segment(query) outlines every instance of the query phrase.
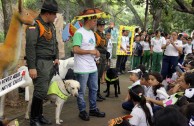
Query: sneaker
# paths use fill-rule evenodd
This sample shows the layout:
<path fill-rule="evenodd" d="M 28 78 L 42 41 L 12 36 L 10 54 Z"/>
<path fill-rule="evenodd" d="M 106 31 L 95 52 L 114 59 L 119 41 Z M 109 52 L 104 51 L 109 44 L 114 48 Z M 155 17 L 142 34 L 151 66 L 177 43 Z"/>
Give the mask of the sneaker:
<path fill-rule="evenodd" d="M 97 108 L 93 110 L 91 110 L 89 111 L 89 115 L 92 116 L 101 117 L 105 117 L 105 113 L 104 112 L 100 112 L 98 108 Z"/>
<path fill-rule="evenodd" d="M 91 120 L 90 119 L 88 113 L 85 111 L 81 111 L 79 114 L 79 116 L 82 120 L 87 121 Z"/>
<path fill-rule="evenodd" d="M 118 72 L 118 75 L 121 75 L 121 72 Z"/>

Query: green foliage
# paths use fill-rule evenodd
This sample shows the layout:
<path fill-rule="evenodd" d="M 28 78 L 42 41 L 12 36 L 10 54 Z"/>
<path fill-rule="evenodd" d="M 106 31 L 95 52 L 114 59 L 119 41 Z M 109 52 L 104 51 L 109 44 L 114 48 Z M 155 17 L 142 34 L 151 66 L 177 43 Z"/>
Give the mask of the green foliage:
<path fill-rule="evenodd" d="M 163 29 L 165 31 L 169 33 L 169 32 L 176 31 L 180 32 L 182 31 L 186 31 L 190 33 L 194 28 L 194 22 L 191 21 L 194 20 L 194 19 L 193 15 L 179 12 L 172 10 L 173 11 L 169 11 L 169 13 L 167 17 L 164 13 L 163 16 L 161 17 L 163 17 L 161 22 L 161 26 Z"/>
<path fill-rule="evenodd" d="M 39 4 L 37 4 L 37 0 L 24 0 L 24 7 L 28 8 L 29 9 L 36 10 L 40 7 L 36 6 Z"/>

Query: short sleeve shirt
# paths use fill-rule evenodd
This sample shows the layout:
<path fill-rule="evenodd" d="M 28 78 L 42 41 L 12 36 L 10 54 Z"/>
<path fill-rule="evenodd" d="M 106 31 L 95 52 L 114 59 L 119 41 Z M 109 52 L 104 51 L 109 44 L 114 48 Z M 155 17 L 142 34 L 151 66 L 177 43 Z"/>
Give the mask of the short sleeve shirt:
<path fill-rule="evenodd" d="M 86 50 L 93 50 L 95 49 L 96 41 L 94 34 L 92 30 L 88 30 L 83 27 L 81 27 L 81 28 L 77 30 L 73 37 L 73 46 L 79 46 L 81 49 Z M 76 73 L 80 73 L 84 74 L 85 73 L 89 73 L 96 72 L 97 70 L 97 68 L 95 60 L 95 56 L 90 54 L 86 54 L 82 55 L 78 54 L 74 54 L 74 72 Z"/>
<path fill-rule="evenodd" d="M 129 119 L 129 123 L 132 125 L 139 126 L 149 126 L 148 122 L 147 121 L 145 113 L 141 107 L 140 105 L 135 105 L 130 115 L 132 115 L 132 118 Z M 151 105 L 148 103 L 146 103 L 146 105 L 148 108 L 150 112 L 151 116 L 153 116 L 153 113 Z"/>
<path fill-rule="evenodd" d="M 129 47 L 129 37 L 123 36 L 122 35 L 122 39 L 121 44 L 122 46 L 126 51 L 127 47 L 128 45 Z M 122 51 L 122 50 L 121 49 L 121 51 Z"/>
<path fill-rule="evenodd" d="M 190 53 L 192 53 L 193 48 L 192 44 L 185 44 L 183 45 L 184 51 L 185 56 L 186 55 Z"/>
<path fill-rule="evenodd" d="M 166 44 L 166 41 L 164 37 L 160 37 L 159 39 L 155 39 L 157 38 L 155 37 L 151 39 L 151 44 L 153 47 L 153 52 L 162 52 L 163 51 L 162 48 L 163 45 Z"/>
<path fill-rule="evenodd" d="M 164 55 L 169 56 L 179 56 L 179 53 L 177 49 L 171 44 L 169 44 L 166 48 L 165 53 L 164 51 Z M 182 46 L 182 41 L 178 40 L 177 40 L 174 42 L 177 47 L 182 47 L 183 45 Z"/>
<path fill-rule="evenodd" d="M 143 50 L 150 50 L 150 44 L 147 42 L 144 41 L 140 44 L 143 46 Z"/>
<path fill-rule="evenodd" d="M 156 100 L 164 100 L 165 99 L 165 95 L 164 97 L 163 95 L 158 93 L 155 95 L 154 96 L 153 88 L 151 88 L 148 90 L 147 97 L 148 97 L 152 98 Z M 164 91 L 162 92 L 167 93 L 164 87 L 160 87 L 159 90 Z"/>

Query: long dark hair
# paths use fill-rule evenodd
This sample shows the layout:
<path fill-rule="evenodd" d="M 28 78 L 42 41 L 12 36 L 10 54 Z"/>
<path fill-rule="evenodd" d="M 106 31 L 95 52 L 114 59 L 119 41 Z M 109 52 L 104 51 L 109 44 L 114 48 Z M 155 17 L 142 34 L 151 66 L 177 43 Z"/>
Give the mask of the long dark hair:
<path fill-rule="evenodd" d="M 186 72 L 184 76 L 184 81 L 185 79 L 186 84 L 190 84 L 190 88 L 194 88 L 194 72 Z"/>
<path fill-rule="evenodd" d="M 157 92 L 157 88 L 158 89 L 164 86 L 162 84 L 163 79 L 161 74 L 157 72 L 153 72 L 148 75 L 150 75 L 154 76 L 159 83 L 158 85 L 152 86 L 154 95 L 156 96 L 157 94 L 156 90 Z"/>
<path fill-rule="evenodd" d="M 148 36 L 148 40 L 149 46 L 151 49 L 151 41 L 150 43 L 151 39 L 149 35 L 146 35 L 144 41 L 147 42 L 146 38 L 147 39 Z"/>
<path fill-rule="evenodd" d="M 146 116 L 146 120 L 147 120 L 150 126 L 154 126 L 153 125 L 151 117 L 151 114 L 147 106 L 146 105 L 146 100 L 144 96 L 144 89 L 140 86 L 142 85 L 137 85 L 133 87 L 129 90 L 129 94 L 131 98 L 131 100 L 135 101 L 133 102 L 138 102 L 141 107 L 143 110 Z"/>
<path fill-rule="evenodd" d="M 188 121 L 184 115 L 179 112 L 177 107 L 172 105 L 173 106 L 168 106 L 156 112 L 154 116 L 154 125 L 157 126 L 188 126 Z"/>

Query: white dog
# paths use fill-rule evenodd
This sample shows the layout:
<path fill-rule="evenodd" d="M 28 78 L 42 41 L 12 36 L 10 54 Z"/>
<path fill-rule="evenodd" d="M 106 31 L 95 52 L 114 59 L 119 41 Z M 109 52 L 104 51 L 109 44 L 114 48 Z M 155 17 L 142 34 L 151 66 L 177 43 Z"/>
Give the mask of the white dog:
<path fill-rule="evenodd" d="M 66 75 L 69 68 L 73 69 L 74 62 L 74 58 L 73 57 L 65 60 L 60 60 L 59 70 L 59 74 L 61 75 L 57 75 L 52 78 L 51 82 L 55 82 L 55 85 L 57 82 L 57 85 L 64 95 L 68 97 L 69 96 L 71 95 L 76 97 L 78 95 L 78 91 L 80 87 L 79 82 L 78 82 L 74 80 L 68 80 L 64 81 L 61 79 L 64 79 Z M 28 104 L 27 109 L 25 114 L 25 118 L 28 119 L 29 119 L 29 115 L 31 107 L 33 92 L 34 89 L 32 80 L 30 76 L 29 75 L 28 68 L 25 66 L 23 66 L 19 68 L 18 71 L 23 70 L 27 71 L 26 72 L 25 76 L 26 84 L 21 87 L 25 87 L 27 89 L 26 91 L 28 98 L 25 99 L 28 101 L 29 101 Z M 61 108 L 62 110 L 63 105 L 66 100 L 65 100 L 54 94 L 50 94 L 52 95 L 49 95 L 50 100 L 56 104 L 57 105 L 56 110 L 56 124 L 61 124 L 59 123 L 63 122 L 60 118 Z"/>
<path fill-rule="evenodd" d="M 77 97 L 78 95 L 78 90 L 80 89 L 80 85 L 78 81 L 73 80 L 69 80 L 63 81 L 64 80 L 59 81 L 60 77 L 58 76 L 53 76 L 55 77 L 51 80 L 55 80 L 55 79 L 58 81 L 52 81 L 56 83 L 62 93 L 63 93 L 64 97 L 62 95 L 62 99 L 59 95 L 57 95 L 54 93 L 52 93 L 48 92 L 49 96 L 49 99 L 56 104 L 57 107 L 56 108 L 55 119 L 56 117 L 56 124 L 59 124 L 64 121 L 60 119 L 61 110 L 62 110 L 64 102 L 66 101 L 69 96 L 72 96 Z M 53 83 L 52 85 L 54 85 Z M 51 86 L 50 87 L 51 89 Z M 50 92 L 50 89 L 49 90 Z"/>

